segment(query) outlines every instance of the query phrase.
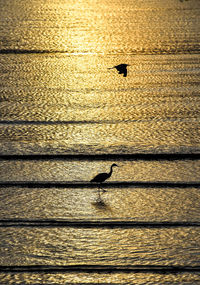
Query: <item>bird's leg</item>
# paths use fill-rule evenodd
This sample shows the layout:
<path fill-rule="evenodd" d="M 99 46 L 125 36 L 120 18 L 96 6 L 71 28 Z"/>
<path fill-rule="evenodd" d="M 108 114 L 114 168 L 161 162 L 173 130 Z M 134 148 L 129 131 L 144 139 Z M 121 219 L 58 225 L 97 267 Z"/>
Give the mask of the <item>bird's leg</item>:
<path fill-rule="evenodd" d="M 102 201 L 101 196 L 100 186 L 99 188 L 98 186 L 98 197 L 97 201 L 100 202 Z"/>
<path fill-rule="evenodd" d="M 106 191 L 102 186 L 101 184 L 100 188 L 102 191 L 102 193 L 105 193 Z"/>

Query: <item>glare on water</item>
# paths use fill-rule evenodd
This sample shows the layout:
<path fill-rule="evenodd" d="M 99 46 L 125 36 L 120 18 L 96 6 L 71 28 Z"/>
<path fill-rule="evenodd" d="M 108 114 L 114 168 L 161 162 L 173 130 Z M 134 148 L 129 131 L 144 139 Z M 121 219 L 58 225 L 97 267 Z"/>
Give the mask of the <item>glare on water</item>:
<path fill-rule="evenodd" d="M 199 116 L 200 105 L 199 88 L 200 78 L 199 35 L 200 2 L 195 0 L 182 1 L 176 0 L 163 1 L 101 0 L 60 0 L 50 1 L 0 0 L 0 74 L 1 78 L 0 93 L 0 141 L 1 155 L 87 155 L 104 154 L 107 159 L 51 159 L 0 159 L 0 190 L 0 219 L 47 220 L 89 221 L 153 222 L 199 222 L 199 188 L 194 184 L 199 182 L 199 159 L 165 160 L 124 160 L 117 155 L 130 154 L 173 154 L 198 154 L 200 149 Z M 127 266 L 131 265 L 190 266 L 199 266 L 199 227 L 145 227 L 127 228 L 123 227 L 110 228 L 46 227 L 1 227 L 0 234 L 1 265 L 88 265 Z M 64 284 L 61 282 L 108 282 L 147 284 L 194 284 L 200 280 L 198 274 L 186 272 L 174 274 L 132 273 L 72 273 L 44 274 L 30 273 L 0 273 L 3 284 L 40 284 L 45 281 L 49 284 Z M 102 205 L 97 204 L 97 188 L 90 184 L 85 188 L 76 184 L 89 182 L 97 173 L 108 172 L 113 162 L 119 165 L 105 184 L 106 192 L 102 196 Z M 127 78 L 110 68 L 122 63 L 129 64 Z M 129 186 L 111 186 L 111 182 L 116 183 L 130 182 Z M 151 184 L 151 187 L 140 186 L 134 187 L 135 182 Z M 4 182 L 23 183 L 4 188 Z M 116 155 L 117 160 L 109 159 L 110 154 Z M 68 188 L 59 184 L 72 183 Z M 165 186 L 157 187 L 157 182 L 162 182 Z M 30 187 L 29 182 L 36 183 Z M 182 183 L 178 188 L 176 183 Z M 53 187 L 51 183 L 59 185 Z"/>

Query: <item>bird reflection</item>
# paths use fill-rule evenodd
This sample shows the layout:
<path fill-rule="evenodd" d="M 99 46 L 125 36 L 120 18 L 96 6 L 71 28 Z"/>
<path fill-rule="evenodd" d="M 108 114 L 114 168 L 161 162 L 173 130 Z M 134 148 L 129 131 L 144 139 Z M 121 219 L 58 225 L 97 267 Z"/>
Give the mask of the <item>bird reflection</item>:
<path fill-rule="evenodd" d="M 116 68 L 119 74 L 123 74 L 124 77 L 128 76 L 127 75 L 127 66 L 129 66 L 129 64 L 121 64 L 117 65 L 111 68 L 107 68 L 110 69 Z"/>
<path fill-rule="evenodd" d="M 111 177 L 113 171 L 113 167 L 117 167 L 118 165 L 114 163 L 114 164 L 111 165 L 110 170 L 108 173 L 100 173 L 95 176 L 90 182 L 93 183 L 98 183 L 98 200 L 101 204 L 102 202 L 101 195 L 101 191 L 100 191 L 101 189 L 103 193 L 106 192 L 103 188 L 102 185 L 102 183 L 106 180 Z"/>

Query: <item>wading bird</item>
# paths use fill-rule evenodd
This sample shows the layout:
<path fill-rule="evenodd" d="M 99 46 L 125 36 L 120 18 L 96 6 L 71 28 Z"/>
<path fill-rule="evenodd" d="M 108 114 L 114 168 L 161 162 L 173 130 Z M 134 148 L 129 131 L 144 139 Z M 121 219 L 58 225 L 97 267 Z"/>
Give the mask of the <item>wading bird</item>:
<path fill-rule="evenodd" d="M 106 192 L 102 187 L 102 183 L 110 177 L 111 177 L 113 171 L 113 167 L 119 166 L 118 165 L 114 163 L 115 164 L 112 164 L 110 168 L 110 172 L 108 173 L 100 173 L 95 176 L 90 182 L 93 183 L 98 183 L 99 185 L 99 200 L 101 199 L 100 196 L 100 188 L 104 191 L 102 192 Z"/>
<path fill-rule="evenodd" d="M 110 69 L 116 68 L 119 74 L 123 74 L 124 77 L 128 76 L 127 75 L 127 66 L 131 66 L 128 64 L 121 64 L 117 65 L 111 68 L 107 68 Z"/>

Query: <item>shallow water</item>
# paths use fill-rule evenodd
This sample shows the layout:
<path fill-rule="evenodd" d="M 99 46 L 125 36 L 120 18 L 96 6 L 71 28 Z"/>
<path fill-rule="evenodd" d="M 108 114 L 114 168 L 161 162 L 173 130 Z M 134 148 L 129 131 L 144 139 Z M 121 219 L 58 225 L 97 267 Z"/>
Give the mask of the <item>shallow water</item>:
<path fill-rule="evenodd" d="M 175 55 L 139 56 L 129 55 L 127 59 L 131 65 L 129 75 L 126 79 L 117 76 L 115 72 L 105 70 L 113 64 L 113 56 L 75 56 L 22 54 L 24 55 L 3 55 L 3 61 L 6 62 L 8 71 L 5 72 L 1 96 L 1 144 L 2 154 L 63 153 L 73 154 L 78 153 L 150 153 L 154 152 L 181 153 L 199 152 L 200 139 L 199 132 L 199 108 L 200 102 L 198 94 L 197 81 L 199 81 L 200 65 L 200 58 L 196 55 L 187 55 L 179 56 Z M 77 65 L 77 70 L 67 70 L 73 64 Z M 12 73 L 15 64 L 19 70 Z M 13 60 L 18 60 L 14 65 Z M 55 73 L 55 68 L 60 71 Z"/>
<path fill-rule="evenodd" d="M 98 274 L 100 273 L 81 273 L 55 273 L 54 274 L 48 273 L 36 273 L 32 274 L 28 273 L 8 274 L 0 274 L 2 284 L 21 284 L 21 280 L 28 280 L 28 284 L 68 284 L 79 284 L 84 282 L 84 284 L 92 284 L 105 283 L 105 279 L 108 284 L 139 284 L 137 285 L 144 284 L 198 284 L 200 279 L 198 273 L 189 273 L 167 274 L 162 274 L 130 273 L 122 273 L 124 272 L 110 274 L 106 273 Z"/>
<path fill-rule="evenodd" d="M 133 228 L 133 229 L 83 228 L 49 228 L 6 228 L 0 230 L 1 240 L 1 265 L 21 265 L 25 266 L 29 265 L 54 265 L 58 266 L 63 265 L 92 265 L 98 265 L 133 266 L 138 264 L 147 266 L 152 265 L 171 266 L 169 265 L 188 266 L 199 266 L 199 238 L 200 228 L 191 228 L 161 229 L 148 229 L 143 228 L 139 229 Z"/>
<path fill-rule="evenodd" d="M 79 222 L 96 221 L 111 222 L 122 221 L 122 225 L 132 221 L 137 225 L 139 222 L 148 224 L 153 223 L 162 223 L 166 222 L 170 223 L 177 222 L 181 223 L 188 222 L 198 223 L 200 218 L 199 207 L 199 201 L 200 197 L 199 189 L 194 187 L 178 187 L 180 188 L 154 187 L 149 188 L 141 187 L 127 187 L 113 188 L 105 187 L 107 192 L 102 195 L 103 205 L 97 203 L 98 193 L 96 189 L 92 188 L 65 188 L 67 187 L 58 188 L 54 187 L 50 188 L 44 186 L 42 189 L 35 186 L 34 188 L 22 187 L 14 187 L 12 186 L 5 191 L 5 188 L 0 188 L 1 201 L 0 220 L 12 220 L 23 219 L 27 224 L 32 221 L 38 220 L 38 224 L 43 222 L 47 219 L 51 225 L 52 219 L 59 222 L 69 221 L 71 222 L 75 221 Z"/>
<path fill-rule="evenodd" d="M 66 283 L 143 284 L 200 284 L 199 269 L 199 218 L 200 145 L 199 112 L 200 108 L 199 85 L 200 81 L 199 32 L 200 2 L 196 0 L 181 1 L 177 0 L 161 1 L 102 0 L 98 1 L 82 0 L 78 1 L 66 0 L 47 1 L 0 0 L 0 74 L 1 78 L 0 89 L 0 237 L 0 276 L 1 284 L 62 284 Z M 99 172 L 108 172 L 113 161 L 119 165 L 103 187 L 107 191 L 99 196 L 98 187 L 88 182 Z M 117 74 L 115 69 L 107 69 L 120 63 L 129 63 L 127 78 Z"/>
<path fill-rule="evenodd" d="M 113 53 L 117 54 L 122 53 L 126 54 L 133 53 L 155 53 L 159 52 L 166 53 L 189 52 L 187 51 L 199 52 L 199 43 L 198 39 L 199 31 L 199 1 L 193 0 L 181 2 L 178 0 L 161 1 L 151 0 L 147 2 L 142 0 L 133 1 L 131 0 L 113 0 L 109 1 L 105 0 L 98 1 L 80 0 L 77 3 L 72 0 L 66 1 L 62 0 L 50 1 L 44 1 L 32 0 L 30 5 L 24 0 L 17 1 L 12 0 L 10 1 L 1 1 L 1 16 L 2 31 L 3 35 L 1 45 L 2 50 L 54 51 L 58 51 L 72 53 Z"/>

